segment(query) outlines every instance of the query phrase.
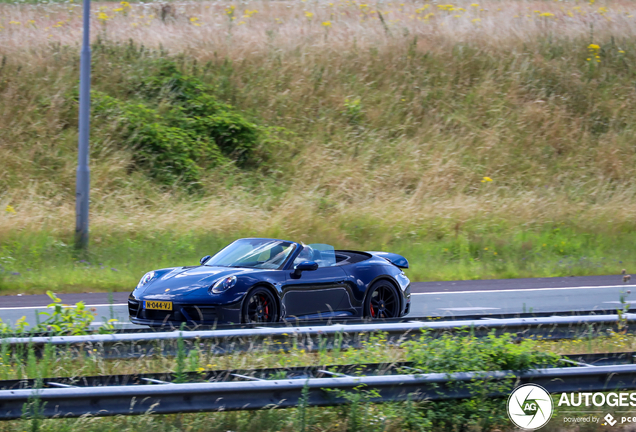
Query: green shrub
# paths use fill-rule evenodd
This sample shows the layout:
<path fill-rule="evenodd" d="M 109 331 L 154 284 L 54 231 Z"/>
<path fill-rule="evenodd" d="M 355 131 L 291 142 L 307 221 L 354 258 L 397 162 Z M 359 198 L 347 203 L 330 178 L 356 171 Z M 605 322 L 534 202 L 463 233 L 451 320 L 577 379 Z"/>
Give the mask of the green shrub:
<path fill-rule="evenodd" d="M 171 185 L 179 182 L 194 186 L 200 181 L 203 170 L 231 163 L 242 169 L 255 168 L 267 158 L 267 149 L 263 149 L 263 144 L 271 143 L 269 129 L 250 122 L 230 105 L 218 101 L 212 94 L 214 88 L 195 77 L 182 73 L 174 62 L 166 59 L 157 59 L 155 68 L 148 68 L 154 75 L 126 82 L 130 93 L 140 98 L 134 102 L 124 101 L 102 92 L 93 92 L 93 113 L 104 121 L 115 120 L 123 142 L 134 149 L 134 168 L 142 168 L 161 183 Z M 261 151 L 255 155 L 257 147 Z"/>
<path fill-rule="evenodd" d="M 71 306 L 63 304 L 61 299 L 57 295 L 51 291 L 45 292 L 53 302 L 47 305 L 47 309 L 53 309 L 49 312 L 45 311 L 38 312 L 38 316 L 41 315 L 46 317 L 44 321 L 38 320 L 37 324 L 31 328 L 24 315 L 13 324 L 4 322 L 0 318 L 0 336 L 5 337 L 30 335 L 28 334 L 47 333 L 53 335 L 85 335 L 91 333 L 91 327 L 96 315 L 93 308 L 87 308 L 83 301 L 78 302 Z M 97 330 L 98 333 L 103 334 L 109 333 L 115 330 L 114 323 L 117 319 L 110 319 Z"/>
<path fill-rule="evenodd" d="M 544 367 L 556 364 L 561 356 L 548 352 L 537 351 L 535 341 L 526 339 L 516 343 L 510 333 L 497 337 L 493 331 L 487 338 L 478 338 L 467 331 L 461 334 L 446 334 L 436 340 L 426 332 L 418 340 L 405 343 L 407 361 L 412 361 L 415 367 L 423 373 L 439 372 L 444 373 L 484 371 L 513 371 L 518 372 L 538 367 Z M 487 430 L 499 427 L 504 428 L 509 425 L 505 403 L 507 399 L 488 397 L 494 394 L 507 396 L 516 384 L 516 377 L 512 374 L 509 379 L 498 381 L 457 382 L 452 385 L 457 390 L 468 389 L 474 396 L 469 399 L 433 402 L 421 404 L 421 408 L 425 411 L 427 420 L 433 425 L 433 430 L 463 431 L 472 428 Z"/>

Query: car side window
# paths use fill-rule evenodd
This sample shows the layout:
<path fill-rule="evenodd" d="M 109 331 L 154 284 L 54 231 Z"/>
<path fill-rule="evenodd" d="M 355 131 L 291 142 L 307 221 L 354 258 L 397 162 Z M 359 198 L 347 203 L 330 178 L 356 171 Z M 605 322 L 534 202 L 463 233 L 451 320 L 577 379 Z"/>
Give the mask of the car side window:
<path fill-rule="evenodd" d="M 313 261 L 317 263 L 319 268 L 335 266 L 336 262 L 335 250 L 333 246 L 324 244 L 311 244 L 309 245 L 305 245 L 298 256 L 294 261 L 293 265 L 294 267 L 300 263 L 306 261 Z"/>
<path fill-rule="evenodd" d="M 301 262 L 308 261 L 312 261 L 314 260 L 313 255 L 313 249 L 309 246 L 305 245 L 299 254 L 295 259 L 293 263 L 294 267 L 301 263 Z"/>

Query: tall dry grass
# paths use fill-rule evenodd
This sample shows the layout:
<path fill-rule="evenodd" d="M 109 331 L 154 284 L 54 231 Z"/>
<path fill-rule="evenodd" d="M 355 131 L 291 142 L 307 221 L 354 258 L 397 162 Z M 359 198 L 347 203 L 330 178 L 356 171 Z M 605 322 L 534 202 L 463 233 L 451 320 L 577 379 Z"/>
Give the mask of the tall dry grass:
<path fill-rule="evenodd" d="M 456 1 L 451 4 L 425 1 L 368 2 L 343 0 L 331 2 L 324 1 L 160 2 L 136 4 L 124 7 L 115 2 L 95 2 L 92 7 L 93 38 L 104 31 L 111 40 L 124 41 L 131 39 L 156 47 L 160 45 L 173 52 L 184 52 L 203 60 L 215 55 L 240 60 L 268 53 L 274 48 L 283 52 L 301 48 L 309 56 L 316 50 L 336 51 L 352 49 L 354 41 L 357 48 L 391 46 L 404 34 L 419 36 L 418 49 L 442 51 L 458 43 L 469 43 L 490 50 L 520 46 L 547 34 L 572 38 L 589 35 L 592 27 L 599 37 L 610 35 L 632 38 L 636 31 L 636 5 L 626 0 L 584 2 L 580 1 L 553 2 L 537 0 L 471 1 Z M 81 5 L 71 2 L 30 5 L 0 4 L 2 54 L 23 54 L 54 42 L 76 47 L 81 40 Z M 382 14 L 386 25 L 382 24 L 378 14 Z"/>
<path fill-rule="evenodd" d="M 636 214 L 635 151 L 632 141 L 633 90 L 629 86 L 636 39 L 636 5 L 632 2 L 555 2 L 511 1 L 453 2 L 454 8 L 427 2 L 384 3 L 338 2 L 181 2 L 141 4 L 96 3 L 93 7 L 93 40 L 140 44 L 176 55 L 183 54 L 187 63 L 212 64 L 213 79 L 220 83 L 219 95 L 266 124 L 285 127 L 297 134 L 292 147 L 280 150 L 274 170 L 264 180 L 238 173 L 230 180 L 208 175 L 205 196 L 190 197 L 178 189 L 162 190 L 140 173 L 129 171 L 131 152 L 123 148 L 101 128 L 94 129 L 92 225 L 102 231 L 202 230 L 262 233 L 306 239 L 317 236 L 343 242 L 361 225 L 388 237 L 433 231 L 455 233 L 462 227 L 569 223 L 583 230 L 620 231 L 633 226 Z M 0 55 L 3 59 L 0 92 L 0 206 L 14 208 L 0 213 L 0 235 L 22 229 L 45 229 L 69 234 L 74 224 L 75 124 L 62 117 L 67 92 L 75 85 L 77 55 L 81 33 L 81 8 L 73 3 L 29 5 L 0 5 Z M 94 69 L 95 87 L 105 89 L 125 72 Z M 585 60 L 590 42 L 608 46 L 600 64 Z"/>

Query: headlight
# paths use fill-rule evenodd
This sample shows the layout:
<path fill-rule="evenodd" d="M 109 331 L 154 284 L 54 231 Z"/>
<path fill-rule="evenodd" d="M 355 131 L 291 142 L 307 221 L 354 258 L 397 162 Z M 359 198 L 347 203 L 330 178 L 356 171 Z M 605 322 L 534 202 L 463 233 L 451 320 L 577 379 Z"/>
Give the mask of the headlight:
<path fill-rule="evenodd" d="M 218 294 L 223 292 L 229 289 L 235 285 L 237 280 L 236 276 L 231 276 L 220 279 L 211 287 L 210 293 Z"/>
<path fill-rule="evenodd" d="M 141 279 L 137 286 L 137 288 L 141 288 L 142 287 L 148 283 L 154 278 L 155 274 L 154 270 L 150 272 L 146 273 Z"/>

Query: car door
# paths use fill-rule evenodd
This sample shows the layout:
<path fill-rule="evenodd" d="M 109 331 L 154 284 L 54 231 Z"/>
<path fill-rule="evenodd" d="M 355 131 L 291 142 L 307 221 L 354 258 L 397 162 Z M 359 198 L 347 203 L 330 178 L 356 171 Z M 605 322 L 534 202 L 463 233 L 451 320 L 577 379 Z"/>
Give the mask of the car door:
<path fill-rule="evenodd" d="M 319 268 L 313 271 L 305 271 L 298 277 L 293 275 L 293 269 L 288 272 L 282 289 L 283 293 L 282 302 L 286 311 L 286 317 L 300 317 L 313 314 L 330 315 L 344 304 L 349 304 L 346 285 L 347 274 L 342 268 L 336 266 Z"/>

